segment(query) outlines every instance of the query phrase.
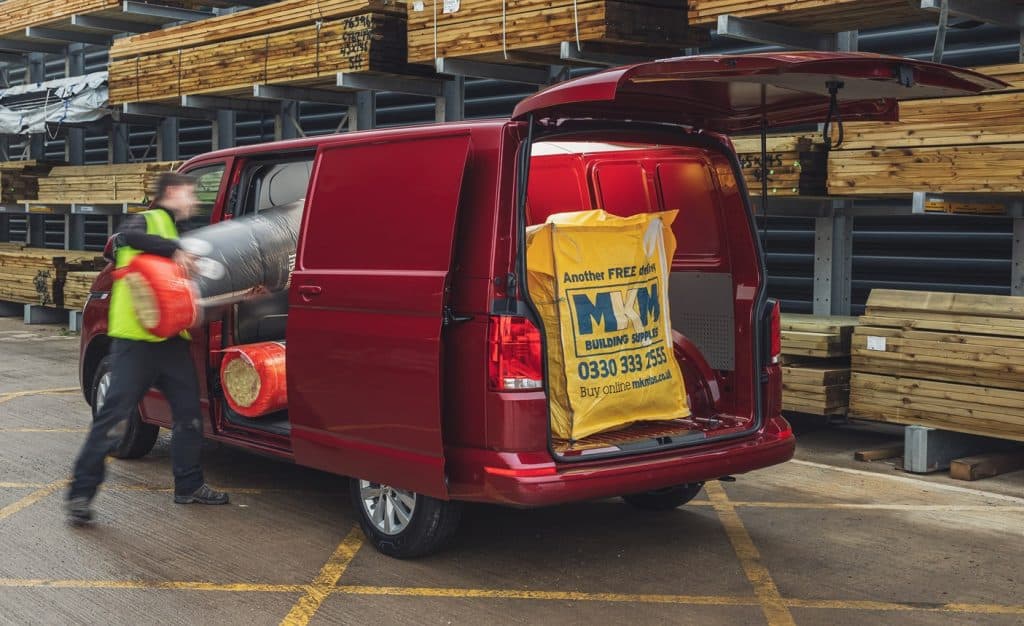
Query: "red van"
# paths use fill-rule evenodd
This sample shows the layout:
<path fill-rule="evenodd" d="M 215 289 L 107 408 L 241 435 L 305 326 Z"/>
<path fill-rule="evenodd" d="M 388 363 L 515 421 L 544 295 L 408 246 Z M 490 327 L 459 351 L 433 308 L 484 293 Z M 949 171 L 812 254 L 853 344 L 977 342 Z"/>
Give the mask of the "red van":
<path fill-rule="evenodd" d="M 455 530 L 463 500 L 529 507 L 616 496 L 646 510 L 677 507 L 695 496 L 705 481 L 785 462 L 794 454 L 794 436 L 780 412 L 779 307 L 766 296 L 764 261 L 739 164 L 725 133 L 832 120 L 897 119 L 897 99 L 976 93 L 1002 84 L 969 71 L 905 59 L 865 54 L 776 53 L 759 55 L 687 57 L 618 68 L 556 85 L 522 101 L 511 119 L 441 124 L 335 135 L 218 151 L 192 159 L 181 170 L 197 177 L 204 206 L 200 223 L 223 221 L 306 198 L 297 260 L 289 292 L 212 311 L 194 334 L 193 351 L 201 376 L 206 435 L 214 439 L 352 478 L 351 494 L 365 532 L 379 550 L 399 558 L 424 554 L 439 547 Z M 525 286 L 525 229 L 554 213 L 594 208 L 622 215 L 679 208 L 674 228 L 678 243 L 670 279 L 671 321 L 692 418 L 641 424 L 571 442 L 551 437 L 544 369 L 544 341 Z M 288 410 L 253 421 L 231 413 L 219 388 L 218 363 L 224 347 L 267 340 L 287 340 Z M 107 308 L 110 271 L 99 276 L 85 309 L 80 362 L 80 383 L 93 408 L 102 403 L 109 381 Z M 133 459 L 150 451 L 160 427 L 170 426 L 170 407 L 153 391 L 134 414 L 117 456 Z"/>

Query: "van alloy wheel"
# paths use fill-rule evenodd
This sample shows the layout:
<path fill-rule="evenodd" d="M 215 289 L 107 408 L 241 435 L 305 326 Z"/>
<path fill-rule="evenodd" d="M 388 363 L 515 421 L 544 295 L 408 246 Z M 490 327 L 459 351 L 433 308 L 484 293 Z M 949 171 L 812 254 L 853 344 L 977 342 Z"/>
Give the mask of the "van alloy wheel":
<path fill-rule="evenodd" d="M 359 480 L 359 487 L 360 498 L 366 515 L 379 531 L 387 535 L 397 535 L 407 528 L 413 517 L 417 502 L 417 493 L 395 488 L 385 485 L 364 480 Z"/>
<path fill-rule="evenodd" d="M 99 412 L 102 408 L 104 404 L 106 396 L 109 390 L 111 378 L 112 376 L 110 371 L 104 371 L 97 384 L 94 401 L 95 407 L 95 412 Z"/>

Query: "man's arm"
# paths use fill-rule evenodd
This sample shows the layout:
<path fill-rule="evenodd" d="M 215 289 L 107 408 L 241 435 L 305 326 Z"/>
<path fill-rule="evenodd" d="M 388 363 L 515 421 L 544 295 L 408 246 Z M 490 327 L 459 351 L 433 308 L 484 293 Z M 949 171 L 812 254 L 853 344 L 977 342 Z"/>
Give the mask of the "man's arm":
<path fill-rule="evenodd" d="M 127 218 L 122 225 L 115 239 L 115 247 L 129 246 L 143 252 L 170 258 L 174 256 L 179 249 L 178 241 L 165 238 L 147 233 L 146 219 L 140 215 L 132 215 Z"/>

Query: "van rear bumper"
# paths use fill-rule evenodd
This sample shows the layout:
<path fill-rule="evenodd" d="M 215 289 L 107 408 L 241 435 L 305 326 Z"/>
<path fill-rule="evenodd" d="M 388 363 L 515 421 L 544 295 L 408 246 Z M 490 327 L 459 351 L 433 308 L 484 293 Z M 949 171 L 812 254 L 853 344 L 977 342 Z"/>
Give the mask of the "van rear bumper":
<path fill-rule="evenodd" d="M 604 498 L 648 491 L 686 483 L 701 482 L 732 474 L 742 473 L 785 462 L 792 458 L 795 448 L 795 439 L 787 422 L 780 415 L 772 418 L 754 435 L 722 443 L 591 463 L 555 463 L 547 452 L 511 453 L 471 448 L 450 447 L 446 451 L 446 462 L 450 481 L 449 492 L 452 499 L 533 507 Z"/>

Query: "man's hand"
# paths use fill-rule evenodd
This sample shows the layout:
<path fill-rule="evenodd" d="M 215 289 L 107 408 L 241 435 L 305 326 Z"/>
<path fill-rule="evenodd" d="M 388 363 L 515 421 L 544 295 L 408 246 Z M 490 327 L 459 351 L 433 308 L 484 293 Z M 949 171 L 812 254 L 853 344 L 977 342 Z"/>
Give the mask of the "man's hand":
<path fill-rule="evenodd" d="M 179 249 L 173 255 L 172 260 L 182 268 L 188 275 L 192 275 L 196 270 L 196 261 L 197 257 L 183 250 Z"/>

